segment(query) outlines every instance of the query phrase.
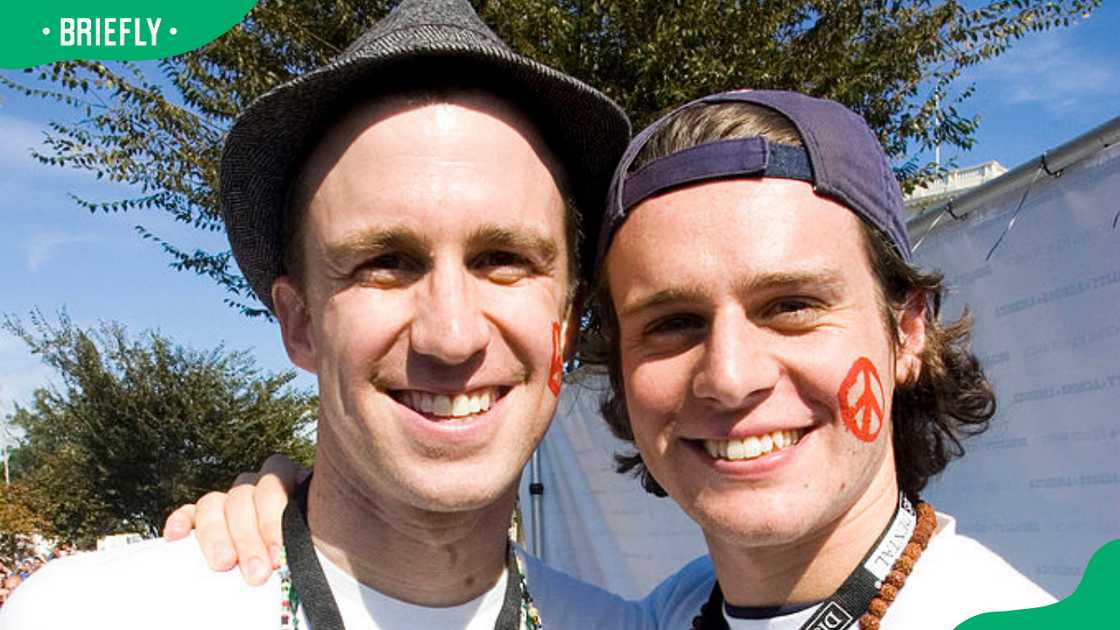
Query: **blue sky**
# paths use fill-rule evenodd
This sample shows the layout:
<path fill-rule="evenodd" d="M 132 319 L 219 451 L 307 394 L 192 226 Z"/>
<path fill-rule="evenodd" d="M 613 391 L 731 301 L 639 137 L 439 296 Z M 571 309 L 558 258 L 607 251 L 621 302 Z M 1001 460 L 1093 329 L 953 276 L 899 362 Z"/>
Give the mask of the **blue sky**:
<path fill-rule="evenodd" d="M 975 83 L 977 92 L 959 110 L 967 116 L 980 115 L 980 126 L 973 149 L 966 153 L 946 148 L 942 153 L 943 159 L 956 158 L 959 166 L 967 166 L 994 159 L 1011 168 L 1120 115 L 1120 44 L 1117 40 L 1117 29 L 1120 25 L 1120 6 L 1115 2 L 1106 2 L 1089 18 L 1070 28 L 1030 34 L 999 58 L 969 69 L 962 78 L 961 84 Z"/>
<path fill-rule="evenodd" d="M 155 211 L 93 216 L 70 200 L 71 193 L 98 201 L 125 197 L 127 189 L 97 181 L 89 174 L 40 165 L 30 157 L 30 148 L 40 144 L 49 119 L 67 117 L 69 113 L 47 103 L 0 91 L 0 212 L 4 246 L 0 250 L 0 313 L 25 317 L 35 307 L 52 317 L 63 307 L 80 326 L 110 319 L 124 322 L 133 333 L 152 327 L 184 344 L 203 349 L 224 342 L 230 347 L 251 349 L 264 369 L 281 370 L 289 367 L 274 324 L 245 318 L 222 303 L 223 292 L 208 280 L 168 268 L 166 255 L 153 243 L 141 240 L 132 228 L 139 223 L 180 246 L 224 247 L 223 235 L 206 235 L 176 224 Z M 975 148 L 966 153 L 946 148 L 942 156 L 964 166 L 995 159 L 1011 168 L 1120 114 L 1120 49 L 1115 34 L 1120 24 L 1120 7 L 1108 2 L 1089 19 L 1072 28 L 1030 35 L 1001 57 L 969 71 L 962 81 L 976 83 L 977 92 L 962 108 L 963 113 L 982 117 Z M 50 381 L 50 373 L 18 340 L 0 332 L 0 418 L 10 412 L 15 401 L 27 401 L 33 389 Z M 298 383 L 310 387 L 314 380 L 303 374 Z"/>

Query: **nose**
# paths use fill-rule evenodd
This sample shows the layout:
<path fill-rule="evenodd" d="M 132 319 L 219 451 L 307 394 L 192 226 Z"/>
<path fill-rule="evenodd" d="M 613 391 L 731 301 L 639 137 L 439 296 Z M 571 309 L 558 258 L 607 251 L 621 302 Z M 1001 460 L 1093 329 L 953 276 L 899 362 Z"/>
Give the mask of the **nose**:
<path fill-rule="evenodd" d="M 735 307 L 725 309 L 717 313 L 704 346 L 704 356 L 694 375 L 692 383 L 693 394 L 700 399 L 709 401 L 720 407 L 736 409 L 752 404 L 751 399 L 763 395 L 773 387 L 778 379 L 780 370 L 777 362 L 766 347 L 765 333 L 749 320 L 741 308 Z"/>
<path fill-rule="evenodd" d="M 490 341 L 491 327 L 481 308 L 469 271 L 461 264 L 449 263 L 436 266 L 429 274 L 420 290 L 415 317 L 410 328 L 410 342 L 412 350 L 422 355 L 428 356 L 448 365 L 460 365 L 486 348 Z"/>

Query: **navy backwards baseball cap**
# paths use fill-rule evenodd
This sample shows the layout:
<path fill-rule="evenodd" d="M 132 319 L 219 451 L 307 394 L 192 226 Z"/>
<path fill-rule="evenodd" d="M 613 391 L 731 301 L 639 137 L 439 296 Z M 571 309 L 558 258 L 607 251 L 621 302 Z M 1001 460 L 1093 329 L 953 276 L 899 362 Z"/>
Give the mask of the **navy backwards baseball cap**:
<path fill-rule="evenodd" d="M 679 107 L 647 127 L 632 140 L 617 167 L 610 185 L 608 201 L 600 231 L 595 268 L 601 270 L 613 238 L 634 207 L 650 197 L 684 186 L 710 180 L 737 177 L 776 177 L 802 180 L 813 184 L 816 193 L 836 200 L 884 235 L 906 262 L 911 262 L 910 246 L 904 219 L 904 209 L 901 191 L 881 144 L 861 117 L 838 103 L 793 92 L 764 90 L 741 90 L 706 96 Z M 753 104 L 773 110 L 787 118 L 796 129 L 804 147 L 773 143 L 759 137 L 719 140 L 689 148 L 655 160 L 633 171 L 630 167 L 652 136 L 683 110 L 708 104 L 737 102 Z"/>

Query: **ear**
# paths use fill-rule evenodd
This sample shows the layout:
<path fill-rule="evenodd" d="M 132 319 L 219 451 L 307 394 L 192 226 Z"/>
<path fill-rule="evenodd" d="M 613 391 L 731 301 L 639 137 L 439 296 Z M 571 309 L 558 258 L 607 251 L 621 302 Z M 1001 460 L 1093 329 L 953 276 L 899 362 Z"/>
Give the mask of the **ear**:
<path fill-rule="evenodd" d="M 583 289 L 583 281 L 574 291 L 574 297 L 569 303 L 566 311 L 561 320 L 561 330 L 562 354 L 565 362 L 572 360 L 576 351 L 576 337 L 579 329 L 580 317 L 583 312 L 586 293 Z"/>
<path fill-rule="evenodd" d="M 911 291 L 902 307 L 896 314 L 899 343 L 896 353 L 895 370 L 895 383 L 906 383 L 916 380 L 922 372 L 922 354 L 926 344 L 926 296 L 923 291 Z"/>
<path fill-rule="evenodd" d="M 301 292 L 289 276 L 279 276 L 273 282 L 271 294 L 276 316 L 280 323 L 282 337 L 286 351 L 293 364 L 311 373 L 316 373 L 317 366 L 315 349 L 311 333 L 312 321 Z"/>

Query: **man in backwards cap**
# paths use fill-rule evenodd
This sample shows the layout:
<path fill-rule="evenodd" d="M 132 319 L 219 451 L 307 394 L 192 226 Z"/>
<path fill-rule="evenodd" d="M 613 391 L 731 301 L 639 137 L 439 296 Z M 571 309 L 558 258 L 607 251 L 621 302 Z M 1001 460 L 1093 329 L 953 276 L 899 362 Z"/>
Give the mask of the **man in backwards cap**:
<path fill-rule="evenodd" d="M 936 316 L 944 289 L 941 277 L 912 267 L 901 193 L 880 144 L 862 119 L 836 103 L 787 92 L 741 91 L 705 97 L 672 112 L 635 137 L 617 169 L 599 242 L 600 303 L 613 397 L 604 404 L 604 415 L 617 435 L 634 443 L 638 451 L 620 467 L 637 471 L 647 491 L 672 497 L 701 527 L 711 554 L 668 579 L 650 597 L 665 628 L 728 628 L 950 628 L 981 612 L 1038 606 L 1054 600 L 982 545 L 955 533 L 955 522 L 917 498 L 928 480 L 962 452 L 958 436 L 983 431 L 995 410 L 993 391 L 968 347 L 969 320 L 942 325 Z"/>
<path fill-rule="evenodd" d="M 662 583 L 646 601 L 662 628 L 809 629 L 867 628 L 948 629 L 981 612 L 1034 607 L 1054 600 L 985 547 L 955 532 L 955 522 L 919 500 L 918 493 L 961 449 L 958 436 L 983 431 L 995 410 L 993 392 L 968 346 L 969 320 L 942 325 L 937 319 L 942 277 L 912 267 L 900 192 L 883 150 L 863 120 L 836 103 L 787 92 L 742 91 L 709 96 L 686 105 L 650 126 L 632 142 L 615 173 L 598 247 L 600 321 L 613 394 L 603 412 L 615 433 L 638 447 L 620 468 L 638 472 L 647 491 L 672 498 L 702 527 L 710 553 Z"/>
<path fill-rule="evenodd" d="M 566 344 L 579 310 L 572 305 L 579 278 L 578 220 L 595 227 L 613 167 L 629 136 L 629 125 L 619 107 L 583 83 L 510 52 L 462 0 L 408 0 L 329 64 L 270 91 L 242 113 L 229 133 L 221 163 L 221 196 L 232 252 L 254 291 L 280 322 L 282 338 L 293 363 L 317 375 L 321 406 L 314 474 L 284 513 L 284 566 L 265 588 L 249 588 L 236 576 L 211 573 L 195 543 L 148 543 L 125 551 L 52 564 L 3 609 L 5 628 L 296 628 L 500 628 L 506 630 L 539 627 L 538 613 L 557 627 L 613 627 L 618 621 L 641 626 L 638 609 L 524 558 L 506 541 L 519 475 L 555 411 Z M 269 567 L 249 567 L 259 578 Z"/>

